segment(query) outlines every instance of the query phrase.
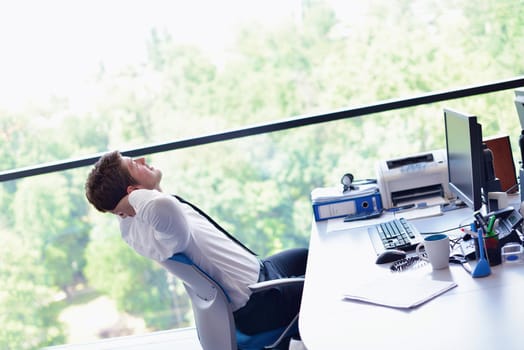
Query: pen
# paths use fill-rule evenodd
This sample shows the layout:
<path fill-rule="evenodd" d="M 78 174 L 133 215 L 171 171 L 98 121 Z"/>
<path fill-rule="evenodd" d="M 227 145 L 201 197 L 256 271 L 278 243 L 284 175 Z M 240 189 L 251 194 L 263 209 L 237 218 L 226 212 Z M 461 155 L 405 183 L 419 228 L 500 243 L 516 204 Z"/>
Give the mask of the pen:
<path fill-rule="evenodd" d="M 493 226 L 496 218 L 495 215 L 492 215 L 489 220 L 489 222 L 487 228 L 487 235 L 488 237 L 493 236 L 495 235 L 493 231 Z"/>

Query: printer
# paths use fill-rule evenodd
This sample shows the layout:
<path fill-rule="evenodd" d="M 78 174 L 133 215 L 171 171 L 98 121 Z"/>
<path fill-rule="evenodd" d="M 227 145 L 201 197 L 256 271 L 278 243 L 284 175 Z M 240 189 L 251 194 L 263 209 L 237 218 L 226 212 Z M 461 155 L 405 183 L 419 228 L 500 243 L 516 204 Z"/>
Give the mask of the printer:
<path fill-rule="evenodd" d="M 376 165 L 377 181 L 384 209 L 394 208 L 400 204 L 409 204 L 421 202 L 423 198 L 436 197 L 440 197 L 446 200 L 452 197 L 448 184 L 449 181 L 447 165 L 447 158 L 445 149 L 441 149 L 412 155 L 405 157 L 379 161 Z"/>

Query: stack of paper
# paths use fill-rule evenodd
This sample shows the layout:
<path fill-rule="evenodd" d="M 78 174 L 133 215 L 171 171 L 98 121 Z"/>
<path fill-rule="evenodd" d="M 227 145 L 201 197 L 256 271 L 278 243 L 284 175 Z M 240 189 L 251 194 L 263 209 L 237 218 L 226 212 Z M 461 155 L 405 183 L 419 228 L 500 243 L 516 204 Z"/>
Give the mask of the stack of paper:
<path fill-rule="evenodd" d="M 315 188 L 311 193 L 311 199 L 313 203 L 319 203 L 326 202 L 335 201 L 343 199 L 348 199 L 360 197 L 370 195 L 375 193 L 379 190 L 376 184 L 372 183 L 373 184 L 358 185 L 355 189 L 348 191 L 343 192 L 343 186 L 335 187 L 329 187 Z"/>
<path fill-rule="evenodd" d="M 452 281 L 442 281 L 410 276 L 389 275 L 384 278 L 373 281 L 360 286 L 344 294 L 344 299 L 360 301 L 395 308 L 414 308 L 427 302 L 453 288 L 458 285 Z"/>

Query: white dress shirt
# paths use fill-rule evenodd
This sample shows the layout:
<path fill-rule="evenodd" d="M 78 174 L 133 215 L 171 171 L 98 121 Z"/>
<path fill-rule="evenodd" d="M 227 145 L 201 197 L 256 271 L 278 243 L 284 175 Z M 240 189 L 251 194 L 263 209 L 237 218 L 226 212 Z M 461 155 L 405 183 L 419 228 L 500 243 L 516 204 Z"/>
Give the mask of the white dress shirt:
<path fill-rule="evenodd" d="M 139 189 L 130 193 L 129 202 L 136 212 L 135 217 L 120 218 L 120 227 L 123 240 L 138 253 L 159 262 L 166 260 L 176 253 L 184 253 L 195 263 L 219 283 L 231 298 L 233 312 L 245 305 L 251 293 L 247 286 L 258 281 L 260 267 L 258 259 L 229 238 L 206 219 L 186 204 L 180 202 L 173 196 L 154 190 Z"/>

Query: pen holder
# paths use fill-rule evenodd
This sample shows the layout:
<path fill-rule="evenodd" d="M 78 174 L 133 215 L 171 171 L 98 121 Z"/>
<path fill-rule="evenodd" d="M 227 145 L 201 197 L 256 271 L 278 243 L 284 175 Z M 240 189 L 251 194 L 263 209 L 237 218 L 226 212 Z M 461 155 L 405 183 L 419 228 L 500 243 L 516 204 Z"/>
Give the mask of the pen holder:
<path fill-rule="evenodd" d="M 494 234 L 496 235 L 488 236 L 484 235 L 484 244 L 486 251 L 486 256 L 489 262 L 489 266 L 494 266 L 498 265 L 502 263 L 501 248 L 499 239 L 498 234 Z M 477 260 L 478 260 L 480 256 L 479 251 L 478 241 L 475 239 L 475 252 Z"/>

